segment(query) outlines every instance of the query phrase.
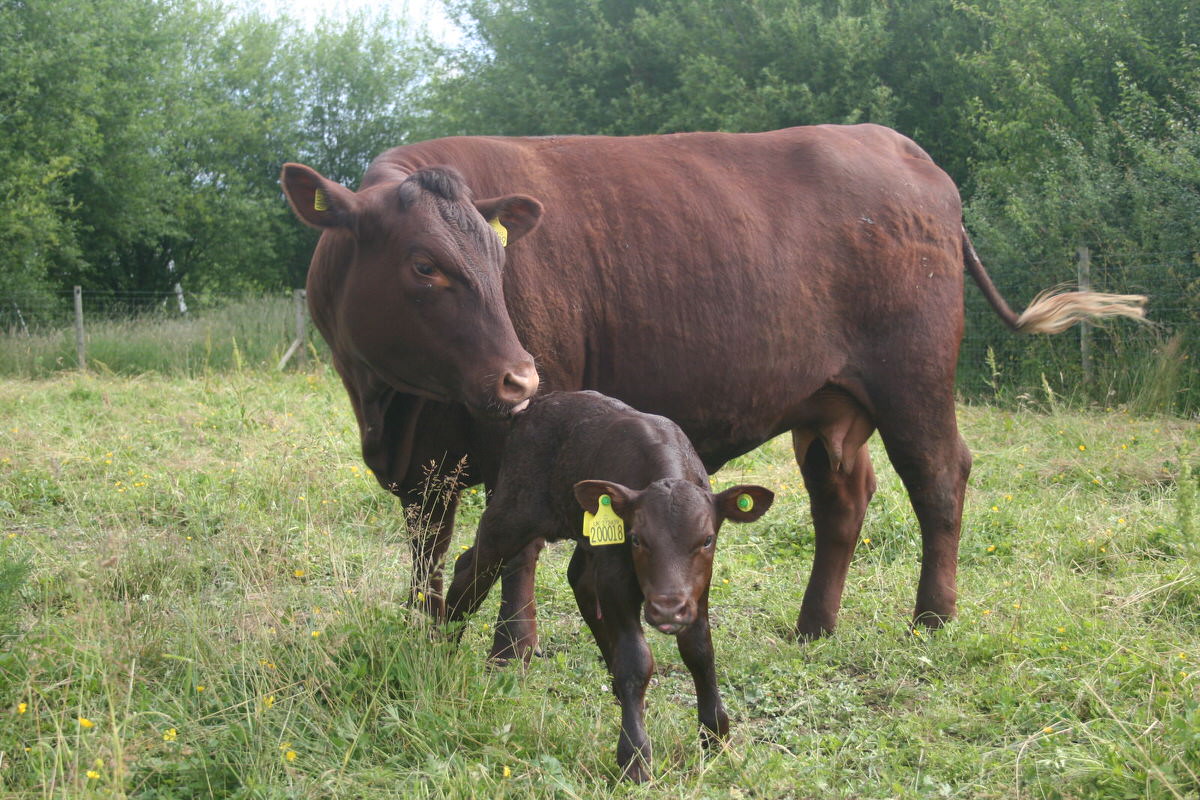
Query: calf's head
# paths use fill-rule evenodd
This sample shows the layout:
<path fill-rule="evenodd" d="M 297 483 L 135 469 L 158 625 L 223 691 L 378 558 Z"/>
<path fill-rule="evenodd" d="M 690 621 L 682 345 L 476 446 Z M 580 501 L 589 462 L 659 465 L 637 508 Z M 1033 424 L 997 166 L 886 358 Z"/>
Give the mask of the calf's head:
<path fill-rule="evenodd" d="M 519 194 L 475 202 L 461 175 L 451 167 L 431 167 L 414 172 L 402 181 L 376 185 L 356 193 L 302 165 L 286 164 L 280 182 L 296 215 L 306 224 L 324 231 L 322 267 L 342 272 L 322 284 L 333 288 L 330 297 L 323 297 L 338 342 L 331 342 L 344 356 L 362 362 L 396 389 L 436 400 L 462 402 L 476 412 L 499 415 L 523 409 L 539 383 L 532 357 L 519 344 L 504 302 L 501 280 L 505 257 L 502 235 L 509 245 L 538 226 L 543 208 L 537 200 Z"/>
<path fill-rule="evenodd" d="M 716 494 L 689 481 L 670 479 L 657 481 L 640 492 L 612 482 L 591 480 L 579 482 L 574 487 L 575 496 L 585 511 L 596 514 L 602 495 L 611 498 L 611 508 L 625 523 L 625 537 L 644 599 L 644 613 L 647 623 L 664 633 L 673 635 L 696 621 L 701 601 L 709 588 L 718 531 L 723 521 L 750 522 L 759 519 L 771 506 L 775 495 L 769 490 L 757 485 L 739 485 Z"/>

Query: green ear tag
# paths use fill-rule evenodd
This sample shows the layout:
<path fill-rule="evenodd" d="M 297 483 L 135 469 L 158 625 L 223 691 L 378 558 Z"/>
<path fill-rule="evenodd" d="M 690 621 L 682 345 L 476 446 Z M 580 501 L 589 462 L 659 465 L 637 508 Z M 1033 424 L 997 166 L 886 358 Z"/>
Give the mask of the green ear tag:
<path fill-rule="evenodd" d="M 624 524 L 622 519 L 616 515 L 611 506 L 611 498 L 607 495 L 602 495 L 596 515 L 584 511 L 583 536 L 589 539 L 592 546 L 598 546 L 618 544 L 625 542 Z"/>
<path fill-rule="evenodd" d="M 313 203 L 314 210 L 319 211 L 326 211 L 328 208 L 328 199 L 326 193 L 320 188 L 314 190 Z"/>
<path fill-rule="evenodd" d="M 500 222 L 499 218 L 495 218 L 490 220 L 489 224 L 495 231 L 501 243 L 502 247 L 507 247 L 508 233 L 506 227 Z"/>
<path fill-rule="evenodd" d="M 740 494 L 737 498 L 736 503 L 739 510 L 744 513 L 750 512 L 754 506 L 753 498 L 748 494 Z"/>

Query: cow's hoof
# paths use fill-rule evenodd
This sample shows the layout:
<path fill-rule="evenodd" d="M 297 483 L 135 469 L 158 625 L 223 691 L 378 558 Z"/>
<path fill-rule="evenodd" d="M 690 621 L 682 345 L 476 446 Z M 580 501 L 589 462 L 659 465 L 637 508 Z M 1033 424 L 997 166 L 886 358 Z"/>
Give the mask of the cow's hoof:
<path fill-rule="evenodd" d="M 942 613 L 931 611 L 915 611 L 911 628 L 914 632 L 922 628 L 932 631 L 937 631 L 953 620 L 955 616 L 954 610 Z"/>
<path fill-rule="evenodd" d="M 793 632 L 794 639 L 800 643 L 807 643 L 826 636 L 832 635 L 835 629 L 835 623 L 831 622 L 824 623 L 814 622 L 801 618 L 798 622 Z"/>

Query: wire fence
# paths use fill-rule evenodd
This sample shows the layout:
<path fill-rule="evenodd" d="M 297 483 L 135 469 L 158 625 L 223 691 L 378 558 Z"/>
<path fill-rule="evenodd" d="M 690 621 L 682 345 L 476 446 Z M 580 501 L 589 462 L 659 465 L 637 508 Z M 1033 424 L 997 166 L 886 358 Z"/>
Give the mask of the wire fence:
<path fill-rule="evenodd" d="M 970 281 L 965 289 L 966 328 L 959 359 L 958 390 L 963 399 L 1002 403 L 1127 405 L 1146 411 L 1200 412 L 1200 271 L 1200 255 L 1194 253 L 1114 254 L 1090 262 L 1088 279 L 1095 291 L 1147 294 L 1147 325 L 1122 320 L 1095 327 L 1079 327 L 1055 336 L 1017 336 L 1005 328 Z M 179 291 L 159 292 L 81 292 L 77 303 L 73 292 L 32 296 L 0 296 L 0 376 L 40 377 L 86 365 L 91 370 L 121 373 L 196 374 L 211 370 L 280 368 L 309 358 L 328 360 L 325 343 L 305 325 L 303 301 L 293 292 L 252 295 L 196 294 Z M 992 270 L 996 283 L 1015 309 L 1031 301 L 1030 285 L 1049 286 L 1080 278 L 1076 265 L 1068 261 Z"/>

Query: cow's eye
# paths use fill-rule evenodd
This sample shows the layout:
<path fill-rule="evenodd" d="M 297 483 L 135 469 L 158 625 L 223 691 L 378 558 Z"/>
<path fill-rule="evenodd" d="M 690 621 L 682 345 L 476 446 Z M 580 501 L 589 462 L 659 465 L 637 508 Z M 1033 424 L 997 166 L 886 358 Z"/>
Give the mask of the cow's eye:
<path fill-rule="evenodd" d="M 414 261 L 413 269 L 420 275 L 424 277 L 431 277 L 436 273 L 436 268 L 431 262 L 423 260 Z"/>
<path fill-rule="evenodd" d="M 705 548 L 709 548 L 713 546 L 715 540 L 713 535 L 708 535 L 704 541 L 703 546 Z"/>
<path fill-rule="evenodd" d="M 633 533 L 629 538 L 632 547 L 641 547 L 641 541 L 639 536 Z"/>

